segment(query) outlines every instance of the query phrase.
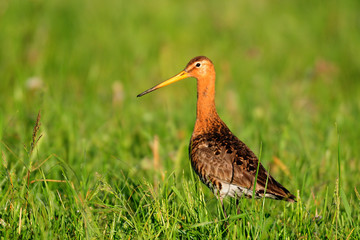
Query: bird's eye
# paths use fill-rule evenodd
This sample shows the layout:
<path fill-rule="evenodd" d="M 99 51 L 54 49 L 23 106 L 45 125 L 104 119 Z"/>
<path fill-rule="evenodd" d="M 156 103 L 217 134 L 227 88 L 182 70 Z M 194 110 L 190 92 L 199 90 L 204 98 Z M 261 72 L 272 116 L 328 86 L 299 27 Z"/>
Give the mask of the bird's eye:
<path fill-rule="evenodd" d="M 200 67 L 201 65 L 201 63 L 197 63 L 196 66 L 196 67 Z"/>

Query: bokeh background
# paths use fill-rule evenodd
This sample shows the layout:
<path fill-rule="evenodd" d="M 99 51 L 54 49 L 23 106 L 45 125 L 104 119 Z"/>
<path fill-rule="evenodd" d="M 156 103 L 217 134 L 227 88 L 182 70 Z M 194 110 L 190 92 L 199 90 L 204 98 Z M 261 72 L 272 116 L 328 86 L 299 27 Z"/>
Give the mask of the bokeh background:
<path fill-rule="evenodd" d="M 360 168 L 358 147 L 360 134 L 359 124 L 360 114 L 360 2 L 355 0 L 339 1 L 197 1 L 113 1 L 16 0 L 0 2 L 0 127 L 2 163 L 1 171 L 2 219 L 9 224 L 18 223 L 20 209 L 26 209 L 26 191 L 36 199 L 51 199 L 61 206 L 56 192 L 65 192 L 66 198 L 77 192 L 86 199 L 88 191 L 105 182 L 119 193 L 121 183 L 132 181 L 136 186 L 149 182 L 156 188 L 164 185 L 168 176 L 173 176 L 176 182 L 192 175 L 186 151 L 195 119 L 196 97 L 196 79 L 188 79 L 138 99 L 135 95 L 181 71 L 192 57 L 204 54 L 214 62 L 217 73 L 217 106 L 219 114 L 237 136 L 250 146 L 273 175 L 306 203 L 311 217 L 327 207 L 332 208 L 331 199 L 339 177 L 348 206 L 342 207 L 345 218 L 350 217 L 342 232 L 346 238 L 356 224 L 359 200 L 356 189 Z M 41 110 L 41 125 L 37 137 L 41 135 L 34 152 L 30 154 L 34 125 Z M 96 201 L 116 201 L 116 197 L 99 191 L 101 196 Z M 216 199 L 204 188 L 210 206 L 216 206 Z M 48 183 L 45 191 L 45 182 L 28 182 L 48 179 L 71 182 Z M 50 226 L 43 224 L 38 229 L 46 229 L 47 236 L 54 236 Z M 2 231 L 9 233 L 11 228 L 5 224 Z M 106 223 L 98 224 L 98 229 L 106 228 Z M 54 207 L 44 203 L 45 210 Z M 70 202 L 66 209 L 73 209 Z M 71 232 L 77 236 L 77 230 Z"/>

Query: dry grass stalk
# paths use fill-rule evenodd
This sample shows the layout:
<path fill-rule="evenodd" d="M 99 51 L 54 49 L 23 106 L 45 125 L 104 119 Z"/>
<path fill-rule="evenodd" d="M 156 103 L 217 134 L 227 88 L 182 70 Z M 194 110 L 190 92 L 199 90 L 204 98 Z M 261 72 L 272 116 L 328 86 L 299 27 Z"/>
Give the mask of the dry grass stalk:
<path fill-rule="evenodd" d="M 36 146 L 36 145 L 42 136 L 41 134 L 37 139 L 37 135 L 41 125 L 40 121 L 41 117 L 41 114 L 39 110 L 37 118 L 33 131 L 31 147 L 30 151 L 30 155 L 31 155 Z"/>
<path fill-rule="evenodd" d="M 22 233 L 21 232 L 22 222 L 22 208 L 20 208 L 19 224 L 18 234 Z"/>

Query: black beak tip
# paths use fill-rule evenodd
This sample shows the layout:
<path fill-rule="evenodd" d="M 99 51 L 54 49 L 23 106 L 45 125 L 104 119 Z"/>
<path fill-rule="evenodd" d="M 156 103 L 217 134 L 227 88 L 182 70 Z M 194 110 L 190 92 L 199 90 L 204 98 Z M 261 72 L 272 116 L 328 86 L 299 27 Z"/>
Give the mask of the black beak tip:
<path fill-rule="evenodd" d="M 151 88 L 137 95 L 137 97 L 142 97 L 142 96 L 155 90 L 157 89 L 153 88 L 155 87 Z"/>
<path fill-rule="evenodd" d="M 146 91 L 144 92 L 143 92 L 137 95 L 137 97 L 141 97 L 147 93 Z"/>

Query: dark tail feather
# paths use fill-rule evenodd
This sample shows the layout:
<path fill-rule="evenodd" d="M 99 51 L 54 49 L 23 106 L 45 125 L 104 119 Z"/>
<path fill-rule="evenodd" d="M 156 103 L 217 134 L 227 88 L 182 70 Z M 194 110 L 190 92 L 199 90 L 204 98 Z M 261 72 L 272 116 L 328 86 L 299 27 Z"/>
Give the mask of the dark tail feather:
<path fill-rule="evenodd" d="M 290 202 L 296 202 L 296 197 L 292 194 L 283 186 L 273 178 L 271 178 L 271 185 L 267 187 L 270 189 L 269 193 L 275 196 L 277 200 L 282 200 Z"/>
<path fill-rule="evenodd" d="M 296 199 L 296 198 L 293 194 L 289 193 L 288 196 L 283 198 L 283 200 L 290 202 L 297 202 Z"/>

